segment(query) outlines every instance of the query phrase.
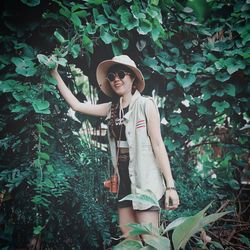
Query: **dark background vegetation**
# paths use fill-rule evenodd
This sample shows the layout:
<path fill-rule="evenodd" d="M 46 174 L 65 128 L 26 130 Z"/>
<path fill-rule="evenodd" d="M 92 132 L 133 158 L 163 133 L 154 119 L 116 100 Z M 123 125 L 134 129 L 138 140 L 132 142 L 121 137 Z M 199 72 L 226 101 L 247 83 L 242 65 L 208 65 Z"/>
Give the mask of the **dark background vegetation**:
<path fill-rule="evenodd" d="M 87 76 L 91 85 L 97 88 L 99 102 L 109 101 L 96 86 L 95 69 L 100 61 L 124 53 L 136 61 L 146 78 L 146 88 L 143 94 L 151 95 L 153 89 L 158 96 L 160 116 L 168 121 L 162 128 L 162 134 L 171 160 L 171 164 L 181 202 L 180 208 L 173 212 L 163 211 L 163 221 L 167 223 L 175 218 L 193 214 L 214 200 L 211 211 L 232 211 L 230 215 L 211 225 L 206 231 L 213 241 L 206 244 L 207 249 L 249 249 L 249 161 L 249 120 L 250 30 L 249 21 L 250 1 L 186 0 L 111 1 L 97 0 L 73 1 L 41 0 L 2 0 L 1 4 L 0 89 L 1 98 L 0 133 L 1 158 L 0 169 L 0 243 L 1 249 L 27 249 L 28 245 L 44 249 L 103 249 L 113 244 L 112 238 L 119 235 L 114 197 L 103 189 L 102 183 L 109 174 L 109 154 L 98 147 L 98 143 L 82 138 L 77 133 L 82 125 L 67 116 L 68 106 L 61 98 L 47 68 L 39 63 L 37 55 L 56 55 L 60 65 L 59 69 L 64 80 L 81 101 L 85 100 L 81 84 L 75 85 L 75 78 L 80 75 L 68 65 L 73 64 Z M 201 241 L 198 237 L 189 243 L 188 248 L 201 246 Z M 90 122 L 97 131 L 101 121 L 91 118 Z M 78 116 L 84 123 L 88 117 Z"/>

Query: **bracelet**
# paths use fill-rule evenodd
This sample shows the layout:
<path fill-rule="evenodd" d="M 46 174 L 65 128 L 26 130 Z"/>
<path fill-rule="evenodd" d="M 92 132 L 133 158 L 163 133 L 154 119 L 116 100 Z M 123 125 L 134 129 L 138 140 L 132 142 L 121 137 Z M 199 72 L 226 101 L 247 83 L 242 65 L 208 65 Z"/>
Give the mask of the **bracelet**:
<path fill-rule="evenodd" d="M 166 187 L 166 190 L 176 190 L 176 188 L 174 187 Z"/>

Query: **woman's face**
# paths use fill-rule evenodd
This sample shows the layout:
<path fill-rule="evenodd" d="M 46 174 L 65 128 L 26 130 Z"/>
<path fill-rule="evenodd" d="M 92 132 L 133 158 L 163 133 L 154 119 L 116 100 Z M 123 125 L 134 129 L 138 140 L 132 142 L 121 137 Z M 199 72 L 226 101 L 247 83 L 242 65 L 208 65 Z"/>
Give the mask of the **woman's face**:
<path fill-rule="evenodd" d="M 109 69 L 107 76 L 109 82 L 112 89 L 117 95 L 122 96 L 127 95 L 125 94 L 131 93 L 134 79 L 133 74 L 130 70 L 125 67 L 121 65 L 116 65 Z"/>

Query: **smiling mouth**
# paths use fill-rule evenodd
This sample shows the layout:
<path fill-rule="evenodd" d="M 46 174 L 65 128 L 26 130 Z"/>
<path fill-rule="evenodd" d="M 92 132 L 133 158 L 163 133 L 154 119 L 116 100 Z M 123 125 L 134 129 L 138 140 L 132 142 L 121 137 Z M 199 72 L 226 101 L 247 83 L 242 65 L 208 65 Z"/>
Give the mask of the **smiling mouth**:
<path fill-rule="evenodd" d="M 114 84 L 114 87 L 120 87 L 124 84 L 122 82 L 118 82 Z"/>

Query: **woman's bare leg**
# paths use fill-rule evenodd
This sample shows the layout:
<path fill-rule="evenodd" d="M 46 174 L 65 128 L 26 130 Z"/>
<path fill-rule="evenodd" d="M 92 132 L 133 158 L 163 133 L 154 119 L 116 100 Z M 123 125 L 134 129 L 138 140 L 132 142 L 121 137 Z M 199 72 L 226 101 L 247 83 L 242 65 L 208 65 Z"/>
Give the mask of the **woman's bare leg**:
<path fill-rule="evenodd" d="M 123 208 L 118 208 L 119 220 L 119 225 L 122 233 L 124 237 L 128 237 L 128 234 L 131 229 L 130 227 L 126 226 L 126 224 L 133 223 L 138 223 L 138 221 L 136 219 L 136 214 L 132 207 L 127 207 Z M 138 239 L 140 239 L 137 237 L 130 237 L 128 238 Z"/>
<path fill-rule="evenodd" d="M 159 226 L 159 211 L 136 211 L 136 219 L 139 224 L 147 225 L 151 223 L 152 223 L 153 227 L 158 228 Z M 143 239 L 145 239 L 150 235 L 141 235 Z"/>

